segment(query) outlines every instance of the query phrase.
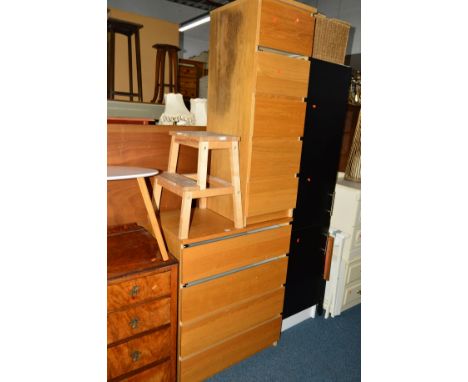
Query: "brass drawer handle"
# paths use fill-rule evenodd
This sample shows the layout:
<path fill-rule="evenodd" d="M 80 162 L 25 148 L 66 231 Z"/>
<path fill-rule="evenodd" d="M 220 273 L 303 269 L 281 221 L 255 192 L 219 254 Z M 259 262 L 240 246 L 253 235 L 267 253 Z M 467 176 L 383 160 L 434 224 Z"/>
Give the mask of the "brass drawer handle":
<path fill-rule="evenodd" d="M 139 321 L 138 317 L 134 317 L 129 323 L 129 324 L 132 329 L 136 329 L 138 326 Z"/>
<path fill-rule="evenodd" d="M 135 352 L 134 350 L 131 354 L 132 361 L 135 362 L 139 361 L 141 356 L 141 352 L 137 350 Z"/>
<path fill-rule="evenodd" d="M 140 287 L 136 285 L 131 288 L 130 293 L 131 297 L 136 297 L 138 295 L 140 288 Z"/>

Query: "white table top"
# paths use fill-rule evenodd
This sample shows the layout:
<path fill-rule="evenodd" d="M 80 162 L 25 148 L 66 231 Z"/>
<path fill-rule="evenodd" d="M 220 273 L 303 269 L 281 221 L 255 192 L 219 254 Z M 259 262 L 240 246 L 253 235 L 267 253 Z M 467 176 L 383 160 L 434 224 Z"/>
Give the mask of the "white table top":
<path fill-rule="evenodd" d="M 107 166 L 107 180 L 115 180 L 132 179 L 157 175 L 159 171 L 155 169 L 145 168 L 140 167 L 118 166 Z"/>

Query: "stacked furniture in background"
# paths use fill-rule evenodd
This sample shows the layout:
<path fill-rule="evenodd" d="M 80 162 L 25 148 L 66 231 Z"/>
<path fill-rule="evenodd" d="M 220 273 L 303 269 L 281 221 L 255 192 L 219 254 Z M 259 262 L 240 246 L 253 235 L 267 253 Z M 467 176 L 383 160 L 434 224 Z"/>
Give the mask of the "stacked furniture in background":
<path fill-rule="evenodd" d="M 199 79 L 203 76 L 205 71 L 204 68 L 205 64 L 202 62 L 193 60 L 185 59 L 179 59 L 179 79 L 178 77 L 179 84 L 178 91 L 183 95 L 184 101 L 188 107 L 190 104 L 190 98 L 199 98 Z"/>
<path fill-rule="evenodd" d="M 333 212 L 330 225 L 332 231 L 339 230 L 343 238 L 339 247 L 334 250 L 331 267 L 330 279 L 326 284 L 324 303 L 324 307 L 326 315 L 330 314 L 334 316 L 338 315 L 343 311 L 352 307 L 360 303 L 361 299 L 361 216 L 360 212 L 361 200 L 361 185 L 357 182 L 348 181 L 344 179 L 344 174 L 340 173 L 336 184 L 335 193 L 335 200 Z"/>

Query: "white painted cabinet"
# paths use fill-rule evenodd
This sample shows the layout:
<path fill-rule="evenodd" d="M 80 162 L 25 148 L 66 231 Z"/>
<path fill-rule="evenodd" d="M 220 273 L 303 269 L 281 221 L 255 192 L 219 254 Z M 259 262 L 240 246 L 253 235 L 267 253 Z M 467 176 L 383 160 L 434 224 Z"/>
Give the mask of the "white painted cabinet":
<path fill-rule="evenodd" d="M 333 212 L 330 227 L 330 234 L 335 237 L 330 272 L 330 279 L 326 282 L 326 286 L 323 306 L 325 311 L 325 317 L 339 315 L 341 312 L 354 306 L 361 303 L 361 196 L 360 183 L 351 182 L 344 180 L 344 174 L 339 172 L 335 192 L 335 196 Z"/>

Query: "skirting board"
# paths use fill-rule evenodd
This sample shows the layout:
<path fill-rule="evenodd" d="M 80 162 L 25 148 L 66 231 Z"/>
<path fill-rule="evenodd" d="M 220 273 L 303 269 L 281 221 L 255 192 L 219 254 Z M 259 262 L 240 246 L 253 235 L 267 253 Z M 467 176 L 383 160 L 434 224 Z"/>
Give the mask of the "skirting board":
<path fill-rule="evenodd" d="M 313 306 L 291 316 L 287 318 L 282 321 L 282 326 L 281 330 L 282 332 L 306 320 L 310 318 L 314 318 L 315 316 L 316 309 L 316 305 Z"/>

